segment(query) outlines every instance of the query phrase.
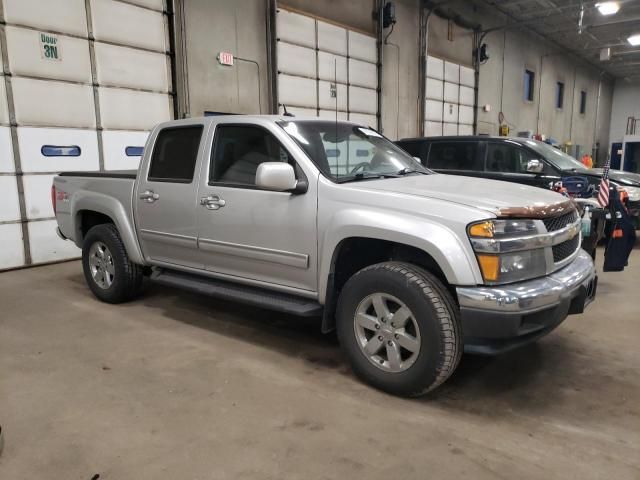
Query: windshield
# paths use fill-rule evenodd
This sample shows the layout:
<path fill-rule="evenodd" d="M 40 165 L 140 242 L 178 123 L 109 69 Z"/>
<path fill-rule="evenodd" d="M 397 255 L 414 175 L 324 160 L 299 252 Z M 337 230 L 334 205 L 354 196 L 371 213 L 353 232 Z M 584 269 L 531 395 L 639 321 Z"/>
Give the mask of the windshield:
<path fill-rule="evenodd" d="M 383 178 L 415 173 L 431 173 L 412 157 L 377 132 L 369 128 L 356 125 L 350 123 L 320 120 L 294 120 L 277 122 L 306 153 L 324 175 L 333 181 L 341 182 L 371 178 Z"/>
<path fill-rule="evenodd" d="M 556 167 L 561 170 L 586 170 L 585 166 L 580 162 L 574 158 L 560 150 L 555 148 L 548 144 L 540 141 L 528 139 L 524 142 L 544 158 L 550 162 Z"/>

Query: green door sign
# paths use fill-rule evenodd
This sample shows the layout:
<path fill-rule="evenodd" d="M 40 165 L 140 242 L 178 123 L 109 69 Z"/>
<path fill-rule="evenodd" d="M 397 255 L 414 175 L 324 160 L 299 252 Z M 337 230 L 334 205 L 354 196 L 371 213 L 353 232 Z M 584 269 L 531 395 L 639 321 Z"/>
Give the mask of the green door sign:
<path fill-rule="evenodd" d="M 40 48 L 41 56 L 44 59 L 58 61 L 62 60 L 61 54 L 61 50 L 58 36 L 54 34 L 48 33 L 38 32 L 40 44 Z"/>

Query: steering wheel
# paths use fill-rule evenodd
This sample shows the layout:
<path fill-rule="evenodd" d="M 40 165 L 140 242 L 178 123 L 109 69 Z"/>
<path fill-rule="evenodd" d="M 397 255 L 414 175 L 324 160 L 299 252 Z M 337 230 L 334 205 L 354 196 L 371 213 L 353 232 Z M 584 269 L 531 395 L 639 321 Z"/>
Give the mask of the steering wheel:
<path fill-rule="evenodd" d="M 355 174 L 359 171 L 357 170 L 361 170 L 364 172 L 368 171 L 372 168 L 369 162 L 361 162 L 353 167 L 350 173 L 351 174 Z"/>

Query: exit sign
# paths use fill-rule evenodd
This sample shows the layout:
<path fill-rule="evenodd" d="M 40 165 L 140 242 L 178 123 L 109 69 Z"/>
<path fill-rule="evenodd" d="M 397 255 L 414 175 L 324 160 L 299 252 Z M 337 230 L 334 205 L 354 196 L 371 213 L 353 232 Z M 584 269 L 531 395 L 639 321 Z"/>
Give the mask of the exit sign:
<path fill-rule="evenodd" d="M 220 64 L 223 65 L 229 66 L 233 66 L 234 62 L 234 57 L 232 53 L 226 52 L 219 52 L 217 58 Z"/>

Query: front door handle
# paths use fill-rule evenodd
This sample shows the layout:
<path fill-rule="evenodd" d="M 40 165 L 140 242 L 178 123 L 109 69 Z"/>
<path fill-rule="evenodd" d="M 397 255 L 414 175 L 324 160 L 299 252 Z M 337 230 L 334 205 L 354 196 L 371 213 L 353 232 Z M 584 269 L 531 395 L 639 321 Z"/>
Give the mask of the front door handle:
<path fill-rule="evenodd" d="M 152 203 L 159 199 L 159 194 L 158 194 L 151 190 L 146 190 L 146 191 L 140 194 L 139 193 L 139 198 L 144 201 L 148 203 Z"/>
<path fill-rule="evenodd" d="M 201 205 L 210 210 L 216 210 L 226 205 L 226 202 L 217 195 L 212 195 L 201 198 L 200 203 Z"/>

